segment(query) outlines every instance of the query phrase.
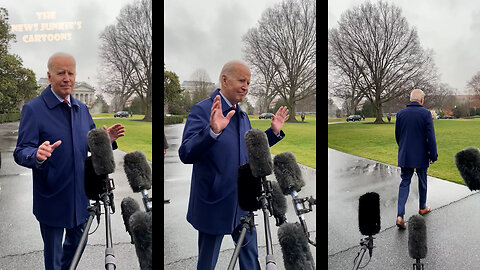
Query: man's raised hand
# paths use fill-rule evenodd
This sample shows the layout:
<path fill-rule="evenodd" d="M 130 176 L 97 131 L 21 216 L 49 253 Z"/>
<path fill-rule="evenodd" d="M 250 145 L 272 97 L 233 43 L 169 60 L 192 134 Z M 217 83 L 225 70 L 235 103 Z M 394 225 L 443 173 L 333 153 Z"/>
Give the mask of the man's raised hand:
<path fill-rule="evenodd" d="M 218 134 L 219 133 L 227 126 L 231 118 L 235 113 L 235 110 L 230 111 L 225 117 L 223 115 L 221 105 L 221 99 L 220 95 L 217 95 L 214 100 L 213 104 L 212 104 L 210 120 L 210 127 L 214 133 Z"/>
<path fill-rule="evenodd" d="M 61 140 L 58 140 L 58 141 L 51 145 L 49 141 L 46 141 L 42 143 L 39 147 L 37 151 L 36 157 L 38 161 L 44 161 L 51 156 L 52 152 L 62 143 Z"/>

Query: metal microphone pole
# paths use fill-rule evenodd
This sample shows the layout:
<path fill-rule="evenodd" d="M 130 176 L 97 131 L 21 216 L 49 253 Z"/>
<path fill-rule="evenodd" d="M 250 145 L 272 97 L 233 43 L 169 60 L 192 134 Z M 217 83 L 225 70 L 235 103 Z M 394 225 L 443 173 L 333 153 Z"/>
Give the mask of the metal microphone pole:
<path fill-rule="evenodd" d="M 102 199 L 104 203 L 105 214 L 106 234 L 106 238 L 105 261 L 105 269 L 109 270 L 113 270 L 117 268 L 116 267 L 114 260 L 115 256 L 114 257 L 113 246 L 111 226 L 110 211 L 109 206 L 113 206 L 112 210 L 114 214 L 113 197 L 113 193 L 107 192 L 102 195 L 103 197 Z"/>
<path fill-rule="evenodd" d="M 353 269 L 355 270 L 359 269 L 360 264 L 367 249 L 368 247 L 370 257 L 371 259 L 372 253 L 372 249 L 374 248 L 373 243 L 373 235 L 372 237 L 371 235 L 366 238 L 362 240 L 361 241 L 360 243 L 362 247 L 361 246 L 361 250 L 357 256 L 357 259 L 360 254 L 360 256 L 359 260 L 355 261 L 355 264 Z"/>
<path fill-rule="evenodd" d="M 247 228 L 252 228 L 255 226 L 254 221 L 254 215 L 252 211 L 250 211 L 247 215 L 246 217 L 241 217 L 240 219 L 242 223 L 242 230 L 238 240 L 233 254 L 228 267 L 228 270 L 233 270 L 235 265 L 241 248 L 244 240 Z"/>
<path fill-rule="evenodd" d="M 93 217 L 96 213 L 97 217 L 98 223 L 100 223 L 100 217 L 99 217 L 101 213 L 99 200 L 103 201 L 105 212 L 106 234 L 105 264 L 105 269 L 110 270 L 115 270 L 116 266 L 114 261 L 115 255 L 114 257 L 111 226 L 110 211 L 110 206 L 113 214 L 115 213 L 114 198 L 112 191 L 115 187 L 113 179 L 106 177 L 108 178 L 102 179 L 103 185 L 103 192 L 96 200 L 95 207 L 91 206 L 88 207 L 89 213 L 89 217 L 85 228 L 82 234 L 80 242 L 77 248 L 73 259 L 69 269 L 71 270 L 75 270 L 78 264 L 80 258 L 86 245 L 85 240 L 93 220 Z"/>
<path fill-rule="evenodd" d="M 265 229 L 266 247 L 267 251 L 266 260 L 266 270 L 275 270 L 277 269 L 273 253 L 273 245 L 269 223 L 269 216 L 268 209 L 272 214 L 272 204 L 270 203 L 272 195 L 271 194 L 271 190 L 272 190 L 270 182 L 266 180 L 265 175 L 262 178 L 262 185 L 264 190 L 264 194 L 260 198 L 261 205 L 263 213 L 264 219 Z"/>
<path fill-rule="evenodd" d="M 100 205 L 98 199 L 95 204 L 88 207 L 89 214 L 89 218 L 88 219 L 80 240 L 79 245 L 78 245 L 71 263 L 69 270 L 72 270 L 77 269 L 76 268 L 85 248 L 86 244 L 86 239 L 95 215 L 97 215 L 97 220 L 99 220 L 100 212 Z"/>

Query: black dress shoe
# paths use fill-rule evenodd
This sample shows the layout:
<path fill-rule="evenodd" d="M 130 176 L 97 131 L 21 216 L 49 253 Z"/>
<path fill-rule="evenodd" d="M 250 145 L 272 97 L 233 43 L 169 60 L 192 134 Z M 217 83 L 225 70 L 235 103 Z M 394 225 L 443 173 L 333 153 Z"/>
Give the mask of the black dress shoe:
<path fill-rule="evenodd" d="M 166 204 L 170 203 L 170 199 L 164 199 L 164 204 Z"/>

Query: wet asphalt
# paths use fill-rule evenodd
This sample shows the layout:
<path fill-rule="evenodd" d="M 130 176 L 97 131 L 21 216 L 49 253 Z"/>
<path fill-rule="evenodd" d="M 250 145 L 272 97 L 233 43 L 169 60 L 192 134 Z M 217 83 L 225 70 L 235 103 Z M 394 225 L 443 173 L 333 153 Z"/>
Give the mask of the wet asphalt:
<path fill-rule="evenodd" d="M 19 122 L 0 124 L 0 151 L 1 157 L 0 180 L 0 270 L 21 269 L 44 269 L 43 262 L 43 245 L 38 222 L 32 212 L 32 174 L 30 169 L 17 165 L 13 159 L 13 153 L 16 143 Z M 113 191 L 116 210 L 111 216 L 111 220 L 113 247 L 115 258 L 116 269 L 140 269 L 134 245 L 130 244 L 130 237 L 125 230 L 120 207 L 121 200 L 128 196 L 134 198 L 142 207 L 142 197 L 140 193 L 133 193 L 128 183 L 123 167 L 123 157 L 126 153 L 118 149 L 113 152 L 116 165 L 115 172 L 108 176 L 114 179 L 115 187 Z M 96 269 L 105 269 L 105 258 L 106 238 L 105 217 L 103 213 L 97 230 L 93 232 L 97 226 L 96 218 L 91 227 L 87 245 L 78 265 L 77 269 L 91 270 Z M 149 195 L 153 195 L 153 191 L 149 189 Z"/>
<path fill-rule="evenodd" d="M 197 247 L 198 233 L 186 220 L 188 205 L 192 164 L 183 164 L 178 157 L 178 149 L 181 143 L 181 137 L 183 132 L 184 124 L 176 124 L 164 126 L 166 136 L 169 146 L 164 162 L 164 198 L 172 201 L 168 204 L 164 204 L 164 268 L 173 270 L 180 269 L 196 269 L 198 251 Z M 263 213 L 260 209 L 256 214 L 255 219 L 259 249 L 259 260 L 261 268 L 265 269 L 266 246 Z M 300 197 L 312 196 L 316 199 L 316 170 L 299 164 L 306 184 L 299 193 Z M 227 235 L 223 239 L 217 264 L 215 269 L 227 269 L 235 247 L 232 238 Z M 284 269 L 281 247 L 278 242 L 277 231 L 275 220 L 272 216 L 269 221 L 273 243 L 273 252 L 278 270 Z M 311 212 L 304 215 L 310 232 L 310 238 L 314 240 L 316 236 L 316 205 Z M 287 222 L 299 222 L 291 201 L 287 196 Z M 315 261 L 316 263 L 316 247 L 309 245 Z M 274 174 L 267 176 L 267 180 L 275 180 Z M 239 269 L 238 260 L 235 269 Z"/>
<path fill-rule="evenodd" d="M 352 269 L 354 265 L 354 260 L 360 250 L 359 241 L 365 237 L 360 234 L 358 227 L 358 198 L 367 192 L 377 192 L 380 196 L 381 231 L 375 235 L 373 254 L 371 259 L 364 269 L 411 269 L 415 260 L 410 258 L 408 250 L 408 222 L 406 230 L 399 230 L 395 225 L 397 210 L 398 186 L 400 182 L 400 168 L 343 153 L 329 148 L 328 153 L 328 269 Z M 431 207 L 432 211 L 424 216 L 427 229 L 427 246 L 428 250 L 426 258 L 421 260 L 424 265 L 424 269 L 446 270 L 457 269 L 480 269 L 480 233 L 478 226 L 480 219 L 480 195 L 476 192 L 472 192 L 465 186 L 428 176 L 427 204 Z M 415 174 L 412 179 L 409 197 L 406 206 L 405 220 L 418 213 L 418 179 Z M 361 267 L 369 261 L 368 252 L 362 261 Z M 453 157 L 438 157 L 442 158 L 452 158 L 453 163 Z"/>

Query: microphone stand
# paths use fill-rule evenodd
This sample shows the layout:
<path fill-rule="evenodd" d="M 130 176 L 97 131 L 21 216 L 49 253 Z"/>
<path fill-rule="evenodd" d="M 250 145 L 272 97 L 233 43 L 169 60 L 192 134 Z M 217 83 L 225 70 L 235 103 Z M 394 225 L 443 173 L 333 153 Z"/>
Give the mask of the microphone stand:
<path fill-rule="evenodd" d="M 251 228 L 255 227 L 254 220 L 254 215 L 252 211 L 250 211 L 245 218 L 245 216 L 244 216 L 240 218 L 240 219 L 242 223 L 242 230 L 238 240 L 233 254 L 228 267 L 228 270 L 233 270 L 235 265 L 241 248 L 244 240 L 247 228 Z"/>
<path fill-rule="evenodd" d="M 360 259 L 357 261 L 355 261 L 354 270 L 359 269 L 360 264 L 367 249 L 368 247 L 370 257 L 370 259 L 372 255 L 372 251 L 374 247 L 373 244 L 373 239 L 372 235 L 371 235 L 366 238 L 362 240 L 361 241 L 360 243 L 362 247 L 361 248 L 361 249 L 357 255 L 357 259 L 360 254 Z"/>
<path fill-rule="evenodd" d="M 413 264 L 413 270 L 424 270 L 424 264 L 419 261 L 421 260 L 417 258 L 416 261 L 417 262 Z"/>
<path fill-rule="evenodd" d="M 152 209 L 152 198 L 148 197 L 148 191 L 144 189 L 142 191 L 141 189 L 142 198 L 146 211 L 146 212 L 150 212 Z"/>
<path fill-rule="evenodd" d="M 273 245 L 269 223 L 269 215 L 267 210 L 273 213 L 271 200 L 273 195 L 271 193 L 272 189 L 271 182 L 266 180 L 265 176 L 262 176 L 262 183 L 264 194 L 260 197 L 261 207 L 263 212 L 265 228 L 265 233 L 267 253 L 266 258 L 266 270 L 275 270 L 277 269 L 273 254 Z"/>
<path fill-rule="evenodd" d="M 102 180 L 103 188 L 106 192 L 102 193 L 99 197 L 101 199 L 96 199 L 95 203 L 88 207 L 89 215 L 85 228 L 82 234 L 81 239 L 77 248 L 75 252 L 74 257 L 70 266 L 69 270 L 75 270 L 86 246 L 86 238 L 90 229 L 93 219 L 94 215 L 96 215 L 98 224 L 100 223 L 101 208 L 100 207 L 100 200 L 102 201 L 104 206 L 105 212 L 106 234 L 105 264 L 105 269 L 110 270 L 115 270 L 116 266 L 114 260 L 113 244 L 112 237 L 111 226 L 110 211 L 110 207 L 112 210 L 112 214 L 115 213 L 114 196 L 112 191 L 115 187 L 113 179 L 108 177 Z"/>
<path fill-rule="evenodd" d="M 309 243 L 316 247 L 316 242 L 310 239 L 310 234 L 307 227 L 307 223 L 306 222 L 303 214 L 307 213 L 312 211 L 312 205 L 316 204 L 316 201 L 312 196 L 303 198 L 298 198 L 297 195 L 298 195 L 297 191 L 293 190 L 292 189 L 291 193 L 293 200 L 294 208 L 299 219 L 303 229 L 306 237 Z M 314 257 L 310 255 L 311 253 L 310 249 L 307 255 L 307 260 L 310 262 L 313 269 L 316 269 L 315 264 L 313 258 Z M 305 206 L 305 202 L 308 202 L 309 205 L 308 208 Z M 363 253 L 362 256 L 363 258 Z"/>

